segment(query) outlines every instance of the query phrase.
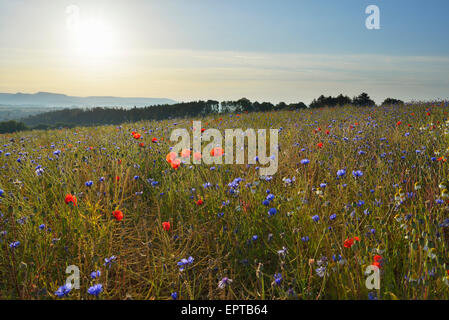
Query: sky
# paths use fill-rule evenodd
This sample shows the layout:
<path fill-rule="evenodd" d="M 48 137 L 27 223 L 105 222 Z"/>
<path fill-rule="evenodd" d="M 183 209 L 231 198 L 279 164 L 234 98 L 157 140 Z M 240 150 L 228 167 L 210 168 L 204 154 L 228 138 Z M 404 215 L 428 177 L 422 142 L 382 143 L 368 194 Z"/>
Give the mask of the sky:
<path fill-rule="evenodd" d="M 310 102 L 320 95 L 336 95 L 341 93 L 353 96 L 366 91 L 378 104 L 388 97 L 400 98 L 407 101 L 449 98 L 449 18 L 449 0 L 420 1 L 410 0 L 308 0 L 225 0 L 97 0 L 0 0 L 0 92 L 17 93 L 54 92 L 80 96 L 101 95 L 131 97 L 162 97 L 182 101 L 203 99 L 230 100 L 246 97 L 253 101 L 288 102 Z M 369 15 L 365 11 L 370 4 L 379 7 L 380 29 L 367 29 L 365 22 Z"/>

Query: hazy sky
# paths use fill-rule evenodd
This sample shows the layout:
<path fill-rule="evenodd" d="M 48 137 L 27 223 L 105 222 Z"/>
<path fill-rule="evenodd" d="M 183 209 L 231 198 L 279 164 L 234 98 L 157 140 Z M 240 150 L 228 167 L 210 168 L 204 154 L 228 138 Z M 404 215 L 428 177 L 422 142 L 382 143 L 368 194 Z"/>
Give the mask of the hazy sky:
<path fill-rule="evenodd" d="M 0 0 L 0 92 L 27 92 L 48 91 L 82 96 L 97 95 L 164 97 L 178 100 L 211 99 L 224 100 L 246 97 L 252 100 L 278 102 L 309 102 L 321 94 L 332 95 L 343 93 L 352 96 L 366 90 L 378 103 L 388 96 L 407 100 L 418 99 L 449 98 L 449 92 L 449 0 L 420 1 L 402 0 L 311 0 L 307 1 L 243 0 L 141 0 L 73 1 L 57 0 Z M 380 30 L 368 30 L 365 26 L 367 5 L 377 5 L 380 9 Z"/>

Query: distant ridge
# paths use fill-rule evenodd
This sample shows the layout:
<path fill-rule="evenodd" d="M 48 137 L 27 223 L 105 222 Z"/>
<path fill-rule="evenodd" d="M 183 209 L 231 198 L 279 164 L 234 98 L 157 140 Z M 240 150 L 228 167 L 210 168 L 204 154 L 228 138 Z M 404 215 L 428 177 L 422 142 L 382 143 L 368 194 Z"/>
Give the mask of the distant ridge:
<path fill-rule="evenodd" d="M 34 94 L 20 93 L 13 94 L 7 93 L 0 93 L 0 105 L 7 106 L 34 107 L 46 107 L 51 108 L 70 107 L 126 107 L 126 108 L 150 106 L 164 104 L 173 104 L 177 101 L 165 98 L 151 98 L 133 97 L 127 98 L 123 97 L 103 96 L 91 96 L 85 97 L 69 96 L 64 94 L 45 92 L 39 92 Z"/>

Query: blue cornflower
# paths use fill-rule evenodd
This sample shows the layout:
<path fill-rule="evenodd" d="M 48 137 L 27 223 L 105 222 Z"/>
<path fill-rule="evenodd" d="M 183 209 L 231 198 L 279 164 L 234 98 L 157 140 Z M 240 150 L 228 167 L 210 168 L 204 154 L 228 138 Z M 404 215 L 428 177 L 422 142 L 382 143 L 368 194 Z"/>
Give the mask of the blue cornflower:
<path fill-rule="evenodd" d="M 39 226 L 39 230 L 44 230 L 46 226 L 44 225 L 46 224 L 42 224 Z"/>
<path fill-rule="evenodd" d="M 376 293 L 372 292 L 369 292 L 368 295 L 368 299 L 371 300 L 378 300 L 377 295 L 376 297 Z"/>
<path fill-rule="evenodd" d="M 115 263 L 116 257 L 117 256 L 112 255 L 114 256 L 109 257 L 111 258 L 107 258 L 103 259 L 105 260 L 104 266 L 108 266 L 108 264 L 110 268 L 110 266 L 114 261 Z"/>
<path fill-rule="evenodd" d="M 278 285 L 280 285 L 282 281 L 283 277 L 282 279 L 282 274 L 278 273 L 277 273 L 273 275 L 274 279 L 274 282 Z"/>
<path fill-rule="evenodd" d="M 307 236 L 305 236 L 300 239 L 304 242 L 308 242 L 309 241 L 309 237 Z"/>
<path fill-rule="evenodd" d="M 268 206 L 270 203 L 270 201 L 265 199 L 262 203 L 263 205 Z"/>
<path fill-rule="evenodd" d="M 95 279 L 100 277 L 101 275 L 101 271 L 99 270 L 95 271 L 93 271 L 90 275 L 92 279 Z"/>
<path fill-rule="evenodd" d="M 88 181 L 84 184 L 88 187 L 91 187 L 93 185 L 93 181 Z"/>
<path fill-rule="evenodd" d="M 266 200 L 271 201 L 276 197 L 274 195 L 270 193 L 270 194 L 267 195 Z"/>
<path fill-rule="evenodd" d="M 336 219 L 337 215 L 335 214 L 331 214 L 333 215 L 330 215 L 329 219 L 332 221 Z"/>
<path fill-rule="evenodd" d="M 259 238 L 258 237 L 257 235 L 253 235 L 252 238 L 253 241 L 255 241 Z"/>
<path fill-rule="evenodd" d="M 182 258 L 184 259 L 182 259 L 176 264 L 181 268 L 178 270 L 182 271 L 186 268 L 184 267 L 193 263 L 194 259 L 191 255 L 188 259 Z"/>
<path fill-rule="evenodd" d="M 346 170 L 344 169 L 339 170 L 337 172 L 337 176 L 340 177 L 344 176 L 346 174 Z"/>
<path fill-rule="evenodd" d="M 178 293 L 177 292 L 173 292 L 171 295 L 171 296 L 173 300 L 177 300 L 178 298 Z"/>
<path fill-rule="evenodd" d="M 318 215 L 315 215 L 311 218 L 316 222 L 318 222 L 320 218 L 319 217 Z"/>
<path fill-rule="evenodd" d="M 302 164 L 307 164 L 311 161 L 308 159 L 303 159 L 299 162 Z"/>
<path fill-rule="evenodd" d="M 68 295 L 70 293 L 71 289 L 71 284 L 69 283 L 59 287 L 58 289 L 54 294 L 60 298 L 61 298 Z"/>
<path fill-rule="evenodd" d="M 357 178 L 358 177 L 359 177 L 363 176 L 363 172 L 360 170 L 355 170 L 357 171 L 352 171 L 353 176 Z"/>
<path fill-rule="evenodd" d="M 272 216 L 276 214 L 277 212 L 276 208 L 270 208 L 268 212 L 269 216 Z"/>
<path fill-rule="evenodd" d="M 9 247 L 15 249 L 13 248 L 17 248 L 20 244 L 20 241 L 16 241 L 11 243 L 10 242 Z"/>
<path fill-rule="evenodd" d="M 88 293 L 91 295 L 98 296 L 103 290 L 102 284 L 96 284 L 94 285 L 89 288 L 88 289 Z"/>

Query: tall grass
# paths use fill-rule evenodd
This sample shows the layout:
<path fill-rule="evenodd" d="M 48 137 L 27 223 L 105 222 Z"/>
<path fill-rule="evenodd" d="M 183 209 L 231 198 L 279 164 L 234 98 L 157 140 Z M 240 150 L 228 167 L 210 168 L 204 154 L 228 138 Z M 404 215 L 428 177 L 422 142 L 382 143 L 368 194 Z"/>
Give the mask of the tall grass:
<path fill-rule="evenodd" d="M 448 249 L 448 202 L 440 184 L 448 180 L 446 157 L 448 152 L 447 105 L 428 105 L 396 107 L 360 108 L 347 107 L 341 108 L 232 115 L 97 127 L 15 133 L 1 136 L 0 187 L 4 192 L 1 198 L 0 239 L 0 299 L 57 299 L 54 292 L 67 281 L 66 266 L 75 265 L 80 268 L 81 288 L 71 290 L 66 299 L 95 299 L 87 291 L 92 284 L 101 283 L 104 288 L 98 299 L 170 299 L 175 291 L 180 299 L 369 299 L 448 299 L 447 271 Z M 256 165 L 182 165 L 175 171 L 165 160 L 174 143 L 169 141 L 172 130 L 179 127 L 191 130 L 191 120 L 201 120 L 205 128 L 229 129 L 234 128 L 279 128 L 279 170 L 269 181 L 259 176 Z M 365 268 L 373 263 L 375 254 L 381 256 L 381 290 L 367 290 Z M 177 263 L 190 255 L 195 260 L 181 271 Z M 78 198 L 77 206 L 63 202 L 67 193 Z M 111 213 L 115 210 L 122 210 L 125 219 L 117 222 Z M 232 194 L 228 184 L 237 178 L 243 179 Z M 233 280 L 223 288 L 217 286 L 224 276 Z M 359 237 L 350 248 L 344 246 L 345 239 Z M 115 255 L 117 261 L 105 267 L 105 259 Z M 267 207 L 263 203 L 269 193 L 275 195 Z M 137 142 L 131 134 L 134 130 L 143 136 Z M 171 222 L 170 231 L 163 230 L 162 222 Z M 90 273 L 101 270 L 100 278 L 92 279 Z M 361 170 L 364 174 L 356 179 L 351 172 Z M 345 176 L 337 177 L 337 170 L 346 169 Z M 277 208 L 277 214 L 268 216 L 269 208 Z M 301 164 L 301 159 L 310 159 L 309 164 Z M 294 178 L 289 185 L 282 178 Z M 94 181 L 91 187 L 86 186 L 86 181 Z M 10 245 L 16 241 L 21 243 L 14 248 Z"/>

